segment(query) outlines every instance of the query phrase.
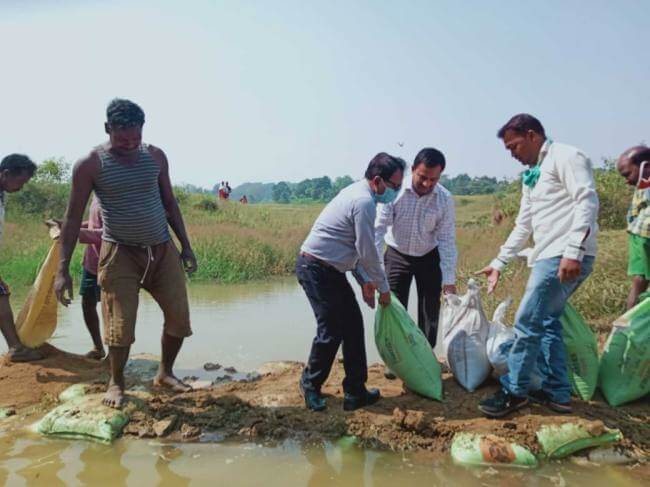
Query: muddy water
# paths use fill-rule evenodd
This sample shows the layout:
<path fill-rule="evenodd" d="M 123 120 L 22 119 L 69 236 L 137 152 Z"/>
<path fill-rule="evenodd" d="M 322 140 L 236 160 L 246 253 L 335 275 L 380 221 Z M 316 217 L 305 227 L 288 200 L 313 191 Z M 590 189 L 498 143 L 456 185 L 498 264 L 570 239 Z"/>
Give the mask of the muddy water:
<path fill-rule="evenodd" d="M 623 467 L 604 466 L 599 468 L 577 465 L 570 462 L 548 464 L 534 471 L 497 470 L 481 468 L 470 469 L 454 466 L 447 457 L 437 462 L 415 455 L 347 448 L 328 443 L 303 445 L 295 442 L 266 445 L 213 442 L 219 438 L 206 438 L 211 443 L 185 444 L 167 444 L 145 440 L 121 439 L 109 446 L 77 441 L 48 440 L 29 432 L 24 424 L 13 420 L 11 430 L 0 422 L 0 485 L 167 485 L 171 486 L 202 485 L 327 486 L 331 485 L 370 486 L 418 485 L 429 486 L 518 486 L 530 485 L 541 486 L 588 485 L 592 487 L 644 485 L 640 472 Z M 303 293 L 292 278 L 271 281 L 228 286 L 192 285 L 190 291 L 194 336 L 186 342 L 177 362 L 181 373 L 193 373 L 207 361 L 234 366 L 241 370 L 251 370 L 269 360 L 305 360 L 314 331 L 313 316 Z M 83 325 L 80 304 L 77 300 L 71 307 L 60 312 L 60 323 L 53 344 L 65 350 L 82 353 L 89 348 L 90 342 Z M 162 316 L 154 302 L 143 293 L 139 314 L 134 353 L 158 353 Z M 372 337 L 373 313 L 362 304 L 365 319 L 368 362 L 379 361 Z"/>

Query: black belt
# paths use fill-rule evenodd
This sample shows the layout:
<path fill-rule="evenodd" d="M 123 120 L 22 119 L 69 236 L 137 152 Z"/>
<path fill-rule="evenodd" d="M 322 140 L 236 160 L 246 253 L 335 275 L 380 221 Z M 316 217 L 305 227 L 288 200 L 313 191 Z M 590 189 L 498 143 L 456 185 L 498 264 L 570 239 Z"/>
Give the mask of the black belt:
<path fill-rule="evenodd" d="M 313 255 L 303 251 L 301 251 L 300 254 L 301 256 L 320 264 L 326 267 L 331 268 L 336 270 L 334 266 L 330 264 L 325 261 L 314 256 Z"/>

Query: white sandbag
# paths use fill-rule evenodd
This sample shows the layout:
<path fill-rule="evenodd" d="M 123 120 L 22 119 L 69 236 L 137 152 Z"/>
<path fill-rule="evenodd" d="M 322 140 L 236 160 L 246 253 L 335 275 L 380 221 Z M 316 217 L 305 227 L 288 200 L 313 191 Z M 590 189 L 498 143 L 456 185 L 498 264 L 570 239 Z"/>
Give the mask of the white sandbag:
<path fill-rule="evenodd" d="M 508 369 L 507 362 L 508 355 L 512 340 L 515 338 L 515 333 L 513 328 L 505 324 L 505 316 L 508 308 L 512 302 L 512 298 L 508 297 L 505 301 L 501 302 L 497 307 L 490 323 L 486 347 L 488 359 L 492 366 L 497 377 L 507 373 Z"/>
<path fill-rule="evenodd" d="M 468 292 L 457 299 L 446 298 L 443 304 L 441 319 L 444 356 L 454 376 L 461 386 L 471 392 L 481 385 L 489 375 L 492 368 L 487 356 L 486 346 L 489 330 L 489 322 L 485 315 L 480 300 L 480 286 L 471 278 L 468 284 Z"/>

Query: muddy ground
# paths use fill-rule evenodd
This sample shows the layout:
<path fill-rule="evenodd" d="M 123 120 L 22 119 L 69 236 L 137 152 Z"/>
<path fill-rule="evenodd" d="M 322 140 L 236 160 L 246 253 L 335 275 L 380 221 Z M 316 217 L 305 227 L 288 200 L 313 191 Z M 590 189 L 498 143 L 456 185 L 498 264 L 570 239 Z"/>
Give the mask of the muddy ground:
<path fill-rule="evenodd" d="M 342 366 L 337 362 L 323 391 L 327 395 L 328 407 L 325 412 L 315 413 L 306 410 L 297 385 L 302 364 L 295 362 L 278 362 L 267 364 L 259 369 L 259 376 L 253 380 L 215 384 L 195 382 L 205 388 L 178 395 L 151 390 L 150 381 L 157 362 L 139 359 L 135 367 L 128 367 L 130 405 L 126 406 L 132 417 L 123 434 L 147 438 L 156 436 L 183 441 L 220 441 L 227 438 L 272 442 L 291 438 L 305 440 L 336 439 L 344 435 L 355 435 L 363 446 L 396 450 L 412 450 L 434 455 L 447 452 L 455 432 L 464 431 L 496 434 L 539 451 L 534 435 L 541 425 L 578 421 L 601 422 L 607 427 L 620 429 L 624 435 L 623 446 L 641 459 L 650 458 L 650 398 L 646 398 L 618 408 L 609 407 L 599 395 L 591 402 L 574 400 L 574 412 L 570 415 L 557 415 L 540 406 L 529 406 L 502 420 L 490 420 L 482 417 L 477 410 L 478 401 L 497 390 L 497 381 L 490 381 L 474 393 L 468 393 L 457 384 L 449 374 L 443 374 L 445 397 L 443 403 L 426 399 L 404 389 L 400 380 L 389 381 L 383 377 L 383 365 L 370 366 L 368 386 L 380 388 L 383 399 L 374 406 L 352 412 L 342 411 Z M 29 364 L 11 364 L 0 360 L 0 406 L 14 408 L 19 416 L 36 419 L 55 404 L 57 395 L 71 384 L 82 382 L 92 384 L 91 391 L 102 392 L 107 375 L 106 365 L 45 346 L 46 360 Z"/>

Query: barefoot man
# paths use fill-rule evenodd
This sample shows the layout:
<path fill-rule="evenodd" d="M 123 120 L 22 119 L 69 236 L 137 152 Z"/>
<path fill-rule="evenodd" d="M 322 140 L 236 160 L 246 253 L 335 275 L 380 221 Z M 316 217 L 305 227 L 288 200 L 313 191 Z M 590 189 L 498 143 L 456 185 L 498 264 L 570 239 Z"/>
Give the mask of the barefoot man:
<path fill-rule="evenodd" d="M 167 158 L 161 149 L 141 142 L 144 113 L 140 107 L 129 100 L 115 99 L 108 106 L 105 128 L 110 140 L 95 148 L 76 163 L 73 172 L 71 193 L 61 237 L 61 260 L 55 284 L 58 301 L 67 306 L 72 298 L 72 280 L 69 273 L 69 262 L 79 234 L 83 212 L 91 192 L 95 191 L 101 207 L 103 226 L 102 242 L 98 266 L 98 282 L 100 286 L 104 329 L 104 340 L 108 348 L 111 376 L 104 402 L 108 406 L 120 408 L 124 400 L 124 371 L 131 345 L 135 339 L 134 333 L 140 287 L 146 289 L 158 303 L 164 313 L 164 326 L 162 336 L 162 360 L 153 385 L 183 392 L 192 389 L 175 377 L 171 369 L 185 337 L 191 336 L 188 304 L 184 272 L 195 272 L 197 265 L 170 182 Z M 180 255 L 170 236 L 168 221 L 182 248 Z"/>

